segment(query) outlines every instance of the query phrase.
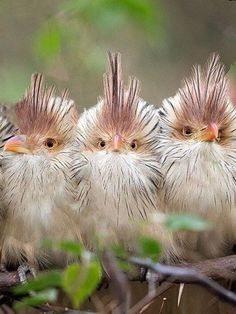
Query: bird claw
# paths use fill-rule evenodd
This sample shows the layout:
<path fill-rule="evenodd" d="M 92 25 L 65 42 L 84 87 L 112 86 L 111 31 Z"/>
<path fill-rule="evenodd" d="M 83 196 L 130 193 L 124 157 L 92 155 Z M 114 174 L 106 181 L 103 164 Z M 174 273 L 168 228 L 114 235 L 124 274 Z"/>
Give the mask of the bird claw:
<path fill-rule="evenodd" d="M 146 281 L 149 282 L 161 282 L 161 278 L 162 279 L 160 275 L 149 270 L 146 272 Z"/>
<path fill-rule="evenodd" d="M 0 272 L 6 273 L 7 272 L 8 272 L 6 265 L 3 263 L 1 263 L 0 266 Z"/>
<path fill-rule="evenodd" d="M 17 270 L 19 277 L 21 283 L 24 284 L 26 283 L 28 279 L 27 280 L 27 275 L 31 275 L 34 279 L 36 277 L 36 273 L 35 269 L 26 263 L 22 264 L 17 268 Z"/>
<path fill-rule="evenodd" d="M 141 267 L 140 270 L 140 282 L 143 282 L 147 280 L 148 271 L 147 268 Z"/>

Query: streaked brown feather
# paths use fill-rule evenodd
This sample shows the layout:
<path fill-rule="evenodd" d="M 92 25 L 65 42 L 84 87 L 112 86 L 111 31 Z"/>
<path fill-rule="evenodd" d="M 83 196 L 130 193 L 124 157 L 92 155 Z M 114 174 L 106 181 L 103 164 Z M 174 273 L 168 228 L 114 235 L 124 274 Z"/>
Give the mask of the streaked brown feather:
<path fill-rule="evenodd" d="M 140 86 L 139 81 L 135 78 L 130 78 L 127 90 L 124 86 L 122 78 L 121 57 L 121 53 L 108 53 L 109 63 L 109 67 L 108 71 L 104 76 L 104 103 L 102 115 L 104 117 L 102 121 L 102 125 L 109 129 L 113 130 L 118 133 L 128 132 L 132 132 L 136 125 L 136 121 L 135 116 L 137 103 L 138 105 Z"/>
<path fill-rule="evenodd" d="M 56 134 L 64 133 L 65 136 L 76 124 L 77 118 L 77 111 L 73 102 L 67 98 L 67 91 L 64 92 L 60 98 L 60 105 L 56 104 L 56 99 L 59 100 L 55 96 L 55 87 L 47 87 L 44 83 L 44 78 L 42 74 L 37 73 L 32 75 L 31 80 L 31 84 L 22 100 L 16 105 L 16 113 L 18 120 L 20 133 L 28 135 L 34 133 L 42 134 L 50 132 Z M 69 118 L 70 123 L 66 123 Z"/>
<path fill-rule="evenodd" d="M 178 119 L 180 123 L 189 121 L 197 125 L 202 123 L 215 122 L 221 124 L 226 123 L 226 113 L 229 100 L 228 95 L 228 81 L 225 75 L 224 65 L 220 63 L 218 55 L 214 54 L 212 55 L 204 69 L 199 66 L 194 66 L 192 77 L 184 81 L 184 86 L 179 90 L 179 94 L 181 103 L 181 110 L 178 114 Z"/>

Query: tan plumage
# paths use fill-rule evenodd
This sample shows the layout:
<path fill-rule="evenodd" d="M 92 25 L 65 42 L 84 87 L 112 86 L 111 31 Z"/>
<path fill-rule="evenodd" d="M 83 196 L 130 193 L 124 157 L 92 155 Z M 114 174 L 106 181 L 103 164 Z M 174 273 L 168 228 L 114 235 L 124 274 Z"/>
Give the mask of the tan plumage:
<path fill-rule="evenodd" d="M 229 238 L 234 236 L 232 224 L 235 220 L 236 185 L 235 181 L 236 159 L 236 148 L 235 144 L 236 132 L 236 110 L 230 99 L 228 82 L 225 76 L 224 66 L 220 63 L 218 55 L 214 55 L 204 69 L 199 66 L 195 66 L 191 78 L 185 81 L 183 86 L 174 97 L 164 100 L 163 105 L 160 111 L 162 132 L 159 137 L 160 141 L 159 152 L 162 157 L 162 168 L 164 179 L 164 184 L 161 194 L 164 208 L 168 212 L 189 212 L 212 221 L 215 225 L 214 230 L 197 235 L 189 233 L 180 233 L 176 236 L 177 242 L 181 249 L 179 258 L 190 259 L 221 256 L 230 251 L 230 245 Z"/>
<path fill-rule="evenodd" d="M 65 255 L 40 249 L 42 239 L 71 239 L 78 240 L 80 236 L 71 206 L 73 202 L 73 189 L 70 176 L 70 166 L 71 160 L 70 151 L 74 136 L 77 117 L 77 112 L 73 101 L 69 100 L 65 94 L 60 97 L 54 97 L 54 88 L 48 88 L 44 85 L 42 75 L 38 74 L 32 76 L 31 84 L 24 97 L 16 106 L 16 113 L 19 125 L 19 134 L 5 143 L 5 152 L 2 163 L 3 175 L 5 183 L 3 191 L 4 202 L 7 212 L 2 242 L 2 262 L 17 265 L 23 261 L 28 262 L 36 267 L 53 264 L 62 265 L 66 263 L 68 259 Z"/>
<path fill-rule="evenodd" d="M 153 212 L 157 212 L 158 196 L 158 191 L 161 180 L 161 176 L 158 162 L 156 137 L 159 131 L 159 116 L 154 107 L 143 100 L 139 96 L 139 80 L 131 78 L 127 89 L 123 86 L 121 71 L 121 54 L 109 54 L 109 70 L 104 76 L 104 96 L 99 101 L 97 105 L 84 113 L 79 120 L 78 127 L 77 145 L 74 151 L 74 176 L 78 181 L 78 198 L 81 204 L 79 208 L 81 209 L 80 219 L 83 235 L 87 243 L 94 248 L 92 241 L 92 234 L 97 233 L 105 238 L 105 243 L 123 242 L 127 246 L 132 247 L 137 239 L 137 230 L 139 230 L 139 223 L 147 220 Z"/>

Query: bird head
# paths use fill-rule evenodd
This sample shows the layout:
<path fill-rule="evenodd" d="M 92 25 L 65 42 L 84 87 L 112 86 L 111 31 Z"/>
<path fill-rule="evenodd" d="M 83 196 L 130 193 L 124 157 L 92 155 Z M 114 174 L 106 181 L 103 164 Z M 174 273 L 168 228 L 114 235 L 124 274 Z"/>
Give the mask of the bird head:
<path fill-rule="evenodd" d="M 215 208 L 217 213 L 217 207 L 222 208 L 223 204 L 232 204 L 235 200 L 234 192 L 235 188 L 234 178 L 234 172 L 236 152 L 235 140 L 236 136 L 236 109 L 230 100 L 228 79 L 226 77 L 224 67 L 219 61 L 219 57 L 214 54 L 210 59 L 205 68 L 199 66 L 195 66 L 191 77 L 185 80 L 183 86 L 179 90 L 175 96 L 164 100 L 162 107 L 159 111 L 161 117 L 160 152 L 162 156 L 164 176 L 165 176 L 165 197 L 168 202 L 173 201 L 176 208 L 182 208 L 189 211 L 193 208 L 200 208 L 207 211 L 207 208 Z"/>
<path fill-rule="evenodd" d="M 31 84 L 22 100 L 16 104 L 16 113 L 19 129 L 17 134 L 5 142 L 3 160 L 2 164 L 4 179 L 6 183 L 4 191 L 4 198 L 5 202 L 9 208 L 15 208 L 19 211 L 29 209 L 29 214 L 34 216 L 35 212 L 30 209 L 34 207 L 38 209 L 35 211 L 40 213 L 42 208 L 45 209 L 55 206 L 55 202 L 61 206 L 61 202 L 67 202 L 67 207 L 73 193 L 73 187 L 70 178 L 71 147 L 76 131 L 77 117 L 77 113 L 74 102 L 68 99 L 66 93 L 59 97 L 54 97 L 54 88 L 47 88 L 43 82 L 43 76 L 39 74 L 32 75 Z"/>
<path fill-rule="evenodd" d="M 119 53 L 108 53 L 109 65 L 107 73 L 104 76 L 104 94 L 96 106 L 84 112 L 78 122 L 78 138 L 77 149 L 87 158 L 87 169 L 90 168 L 90 176 L 87 181 L 92 190 L 89 195 L 95 199 L 95 203 L 98 204 L 101 214 L 109 213 L 108 221 L 112 221 L 121 222 L 122 218 L 126 223 L 129 217 L 139 216 L 140 217 L 145 217 L 149 206 L 154 208 L 157 204 L 155 199 L 160 180 L 160 176 L 159 165 L 157 161 L 156 150 L 157 142 L 156 140 L 159 129 L 159 116 L 154 107 L 143 100 L 139 96 L 139 81 L 134 78 L 130 78 L 128 88 L 124 87 L 121 70 L 121 57 Z M 74 169 L 81 169 L 80 164 L 86 165 L 86 163 L 80 163 L 78 157 Z M 85 180 L 80 179 L 80 182 L 85 182 Z M 79 154 L 75 152 L 75 157 Z M 105 210 L 109 207 L 108 211 Z"/>
<path fill-rule="evenodd" d="M 228 81 L 225 76 L 224 66 L 220 63 L 218 55 L 213 55 L 204 70 L 199 66 L 194 67 L 192 76 L 184 81 L 183 87 L 179 89 L 177 95 L 164 101 L 163 108 L 160 112 L 168 128 L 169 125 L 171 132 L 171 136 L 175 139 L 186 141 L 190 141 L 216 143 L 220 145 L 226 145 L 232 136 L 231 131 L 235 116 L 234 109 L 230 100 L 229 93 L 229 86 Z M 168 114 L 165 119 L 165 112 L 168 112 Z"/>
<path fill-rule="evenodd" d="M 155 134 L 159 128 L 159 117 L 153 106 L 142 100 L 139 96 L 140 84 L 136 78 L 130 78 L 128 87 L 125 88 L 122 80 L 121 63 L 121 57 L 119 53 L 115 54 L 109 53 L 109 67 L 107 73 L 104 74 L 104 95 L 96 106 L 85 112 L 79 122 L 79 127 L 82 132 L 82 137 L 86 137 L 86 141 L 84 141 L 86 148 L 94 152 L 99 152 L 103 151 L 107 153 L 115 155 L 124 154 L 139 155 L 152 153 L 155 148 Z M 87 133 L 83 132 L 84 127 Z"/>
<path fill-rule="evenodd" d="M 16 105 L 16 113 L 18 120 L 19 130 L 19 134 L 9 139 L 4 146 L 5 151 L 18 154 L 54 156 L 65 148 L 72 139 L 77 120 L 77 113 L 73 101 L 67 99 L 67 93 L 65 93 L 60 97 L 54 97 L 54 88 L 45 88 L 43 81 L 43 76 L 40 74 L 35 74 L 32 77 L 30 86 L 22 100 Z"/>

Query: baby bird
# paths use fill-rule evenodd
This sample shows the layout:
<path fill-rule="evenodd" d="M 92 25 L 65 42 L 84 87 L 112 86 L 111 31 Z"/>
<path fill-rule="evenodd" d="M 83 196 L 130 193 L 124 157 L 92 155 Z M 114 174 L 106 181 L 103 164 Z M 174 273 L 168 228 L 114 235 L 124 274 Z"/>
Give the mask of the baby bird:
<path fill-rule="evenodd" d="M 0 234 L 0 238 L 1 240 L 2 232 L 2 225 L 1 225 L 3 217 L 4 217 L 5 213 L 2 203 L 2 194 L 3 180 L 3 176 L 1 166 L 3 154 L 2 154 L 5 141 L 12 137 L 16 131 L 16 129 L 14 126 L 8 119 L 5 115 L 5 106 L 0 106 L 0 194 L 0 223 L 1 227 Z"/>
<path fill-rule="evenodd" d="M 12 136 L 16 131 L 16 129 L 12 122 L 7 118 L 5 114 L 6 110 L 6 107 L 2 105 L 0 105 L 0 151 L 2 151 L 4 146 L 4 142 Z"/>
<path fill-rule="evenodd" d="M 192 76 L 184 82 L 183 86 L 174 97 L 164 100 L 162 107 L 159 111 L 161 118 L 161 127 L 162 131 L 159 135 L 159 144 L 158 151 L 162 159 L 162 170 L 164 178 L 164 183 L 161 191 L 162 207 L 167 212 L 185 212 L 194 214 L 209 220 L 214 223 L 215 227 L 211 233 L 205 233 L 198 235 L 179 233 L 176 237 L 176 243 L 185 250 L 185 255 L 181 257 L 189 259 L 190 253 L 209 258 L 224 255 L 225 245 L 233 230 L 231 224 L 236 218 L 235 202 L 236 198 L 236 182 L 235 178 L 236 164 L 236 113 L 235 106 L 230 102 L 229 85 L 225 75 L 224 67 L 219 61 L 219 57 L 214 54 L 204 69 L 199 66 L 194 67 Z"/>
<path fill-rule="evenodd" d="M 1 262 L 17 266 L 25 261 L 35 268 L 47 266 L 51 264 L 64 265 L 68 259 L 65 255 L 40 249 L 42 239 L 69 239 L 78 240 L 80 236 L 74 215 L 70 206 L 73 202 L 73 189 L 70 178 L 70 165 L 71 161 L 70 154 L 72 143 L 75 133 L 77 118 L 77 112 L 73 101 L 67 99 L 66 93 L 61 97 L 54 98 L 54 88 L 45 88 L 42 74 L 37 74 L 32 76 L 31 84 L 24 97 L 16 106 L 16 113 L 18 120 L 19 130 L 18 134 L 7 141 L 4 147 L 5 152 L 2 163 L 2 167 L 4 183 L 3 190 L 3 198 L 7 213 L 5 220 L 1 248 Z"/>
<path fill-rule="evenodd" d="M 161 176 L 156 154 L 157 148 L 157 137 L 159 130 L 159 116 L 154 107 L 139 97 L 139 81 L 134 78 L 130 79 L 128 88 L 124 88 L 121 70 L 121 57 L 119 53 L 109 53 L 109 68 L 108 73 L 104 75 L 104 96 L 99 101 L 97 105 L 84 112 L 78 123 L 78 129 L 77 144 L 74 150 L 74 176 L 78 181 L 78 192 L 81 231 L 87 244 L 93 247 L 91 239 L 94 232 L 106 237 L 106 243 L 123 242 L 128 246 L 137 235 L 131 231 L 135 228 L 131 221 L 146 220 L 150 214 L 157 211 L 158 197 L 157 193 L 161 180 Z"/>

